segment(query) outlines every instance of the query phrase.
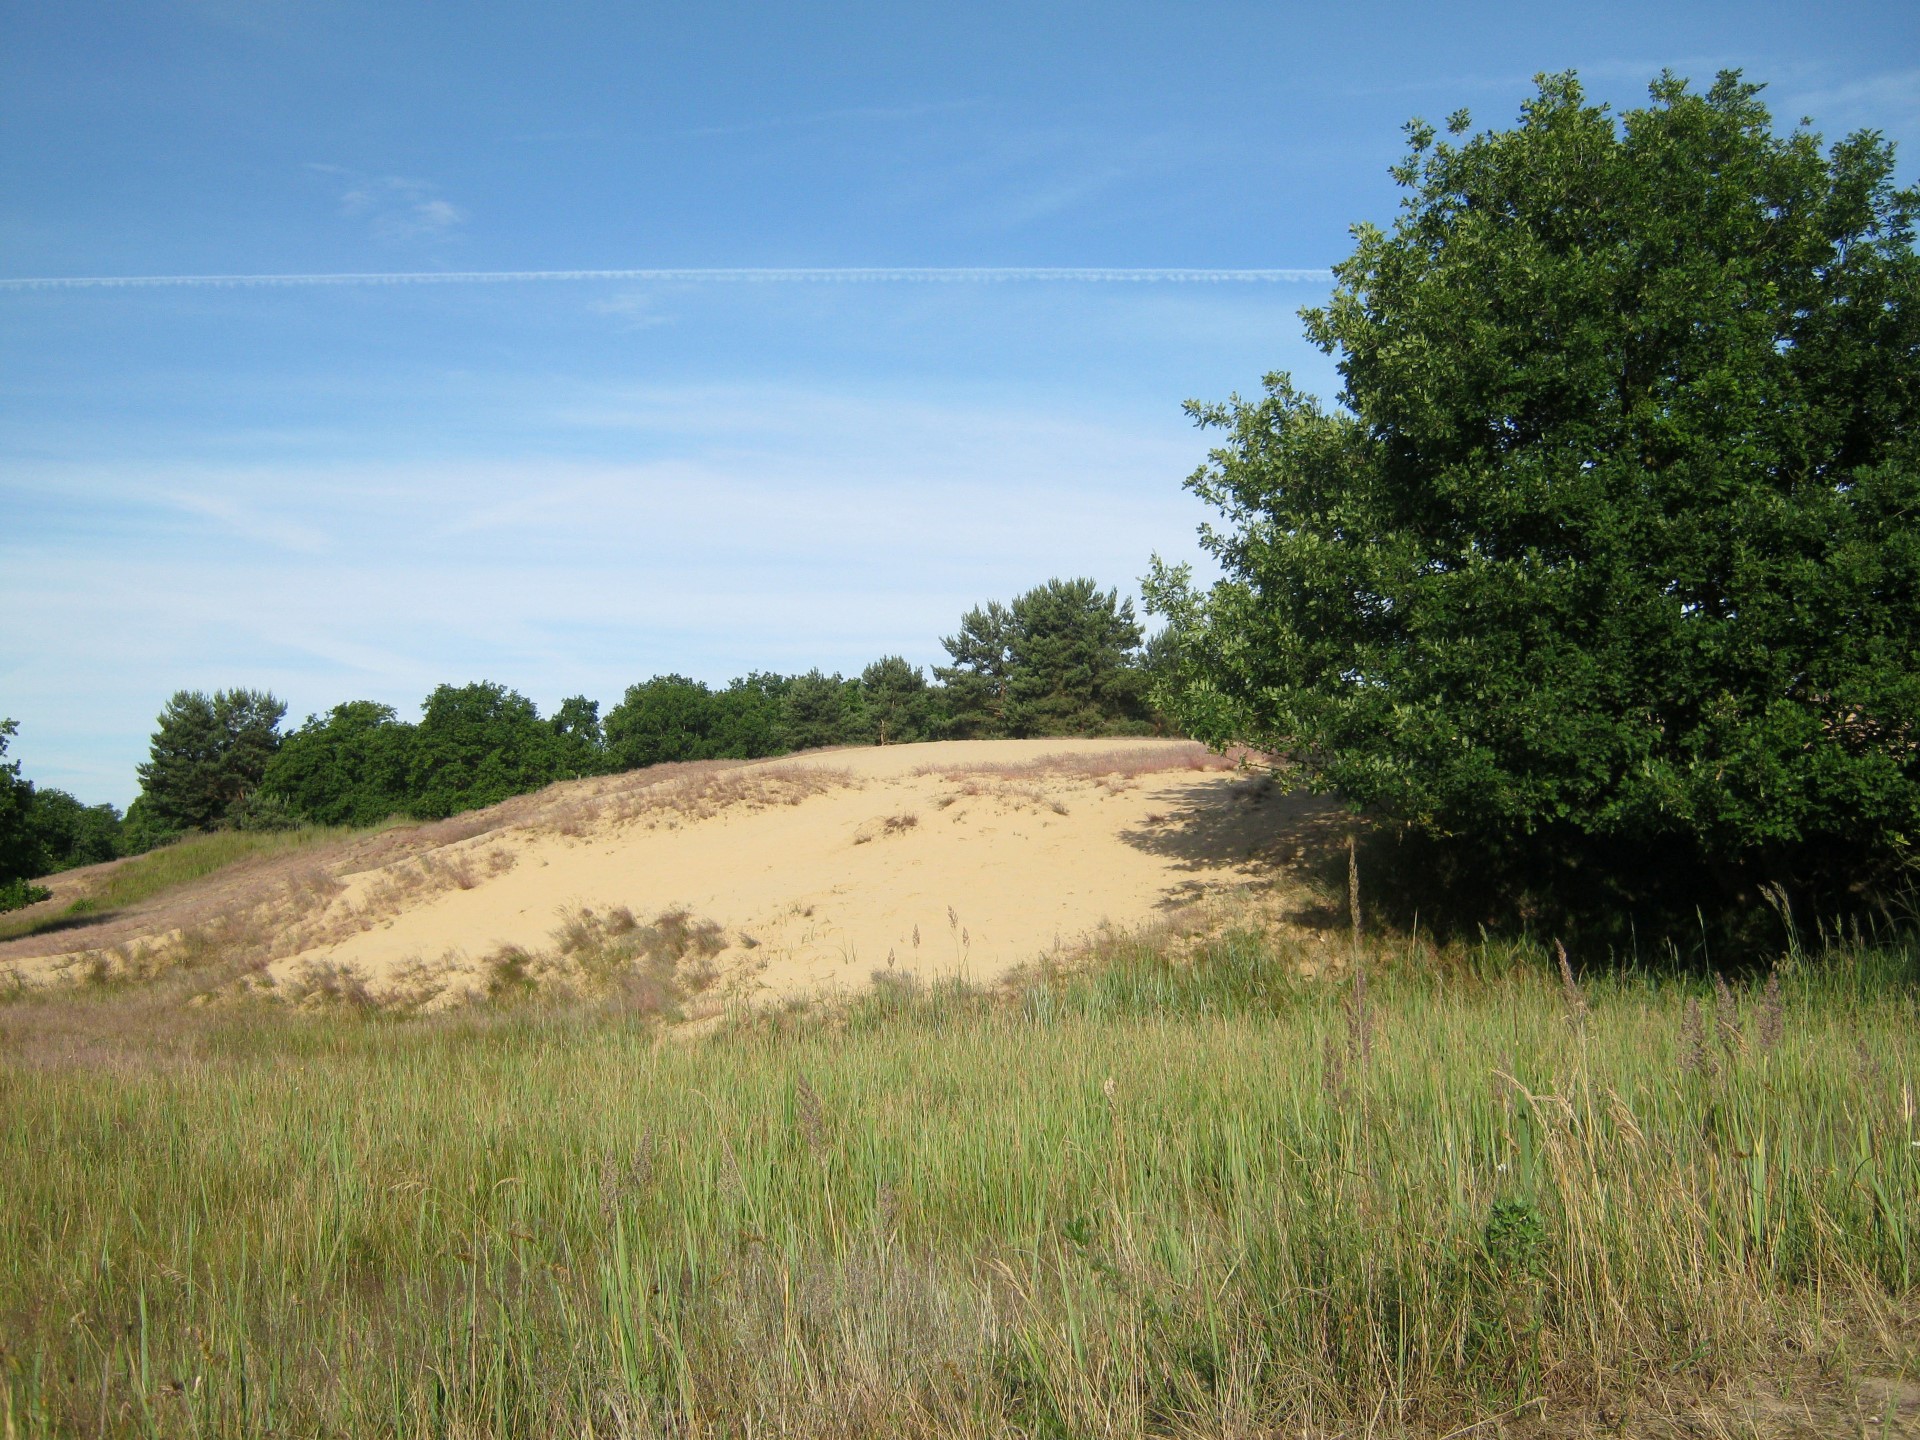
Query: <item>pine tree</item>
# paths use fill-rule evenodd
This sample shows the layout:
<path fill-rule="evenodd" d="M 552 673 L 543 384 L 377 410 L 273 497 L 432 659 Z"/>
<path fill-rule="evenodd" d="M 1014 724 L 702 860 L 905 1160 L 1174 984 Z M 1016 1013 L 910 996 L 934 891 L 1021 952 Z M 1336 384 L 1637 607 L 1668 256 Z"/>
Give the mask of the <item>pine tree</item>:
<path fill-rule="evenodd" d="M 195 691 L 177 691 L 159 717 L 148 760 L 137 768 L 143 791 L 142 821 L 155 836 L 220 828 L 233 806 L 257 789 L 281 739 L 277 727 L 287 707 L 267 692 L 236 689 L 208 694 Z"/>

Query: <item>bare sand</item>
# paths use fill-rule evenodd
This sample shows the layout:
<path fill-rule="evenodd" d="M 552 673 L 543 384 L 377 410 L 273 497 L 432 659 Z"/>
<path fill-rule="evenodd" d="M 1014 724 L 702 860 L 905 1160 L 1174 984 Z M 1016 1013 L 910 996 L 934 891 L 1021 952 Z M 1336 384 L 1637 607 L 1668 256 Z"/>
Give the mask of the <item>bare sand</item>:
<path fill-rule="evenodd" d="M 831 751 L 688 773 L 649 784 L 625 777 L 579 782 L 443 824 L 432 843 L 325 861 L 256 918 L 273 927 L 257 984 L 297 991 L 304 975 L 349 974 L 373 994 L 459 1000 L 474 995 L 506 946 L 541 955 L 570 914 L 624 909 L 641 920 L 676 911 L 719 927 L 715 992 L 747 998 L 854 991 L 879 971 L 990 982 L 1015 967 L 1071 950 L 1103 931 L 1129 930 L 1211 897 L 1287 884 L 1288 865 L 1331 816 L 1327 804 L 1279 790 L 1264 769 L 1244 770 L 1188 741 L 1119 739 L 946 742 Z M 79 951 L 0 959 L 25 981 L 72 969 Z"/>

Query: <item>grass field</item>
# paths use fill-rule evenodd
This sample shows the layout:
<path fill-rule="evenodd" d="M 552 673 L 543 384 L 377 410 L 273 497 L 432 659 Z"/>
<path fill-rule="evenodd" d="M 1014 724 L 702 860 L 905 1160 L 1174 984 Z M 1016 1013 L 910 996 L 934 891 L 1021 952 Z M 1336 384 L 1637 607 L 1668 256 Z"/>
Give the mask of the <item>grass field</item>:
<path fill-rule="evenodd" d="M 1897 1388 L 1920 1378 L 1919 951 L 1902 944 L 1840 946 L 1739 991 L 1626 977 L 1568 986 L 1548 959 L 1523 947 L 1449 950 L 1376 942 L 1358 979 L 1302 980 L 1268 942 L 1231 935 L 1176 963 L 1146 943 L 1119 944 L 1082 973 L 1036 976 L 997 996 L 888 983 L 850 1010 L 761 1014 L 700 1040 L 663 1040 L 657 1024 L 611 1005 L 488 1007 L 434 1020 L 161 1004 L 143 990 L 80 992 L 11 1005 L 0 1064 L 0 1435 L 1216 1435 L 1452 1432 L 1486 1419 L 1538 1433 L 1659 1433 L 1666 1414 L 1761 1415 L 1894 1420 L 1859 1409 L 1862 1381 Z M 81 1063 L 34 1044 L 48 1028 L 96 1036 Z"/>

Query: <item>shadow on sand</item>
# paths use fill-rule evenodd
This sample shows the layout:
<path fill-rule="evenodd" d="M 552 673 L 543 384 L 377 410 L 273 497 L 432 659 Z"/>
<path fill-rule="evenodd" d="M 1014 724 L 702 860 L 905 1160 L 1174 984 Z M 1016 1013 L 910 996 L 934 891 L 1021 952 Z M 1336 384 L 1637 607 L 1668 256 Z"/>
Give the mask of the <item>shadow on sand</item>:
<path fill-rule="evenodd" d="M 1353 818 L 1339 798 L 1286 787 L 1285 780 L 1259 773 L 1233 782 L 1224 794 L 1217 780 L 1201 781 L 1167 792 L 1168 807 L 1120 836 L 1128 845 L 1173 860 L 1180 869 L 1195 871 L 1228 869 L 1256 882 L 1276 880 L 1283 873 L 1323 890 L 1338 871 L 1338 886 L 1344 892 L 1346 839 Z M 1287 916 L 1296 923 L 1317 928 L 1344 922 L 1344 912 L 1328 904 L 1311 904 Z M 1203 887 L 1197 880 L 1176 886 L 1161 903 L 1168 909 L 1192 899 Z"/>

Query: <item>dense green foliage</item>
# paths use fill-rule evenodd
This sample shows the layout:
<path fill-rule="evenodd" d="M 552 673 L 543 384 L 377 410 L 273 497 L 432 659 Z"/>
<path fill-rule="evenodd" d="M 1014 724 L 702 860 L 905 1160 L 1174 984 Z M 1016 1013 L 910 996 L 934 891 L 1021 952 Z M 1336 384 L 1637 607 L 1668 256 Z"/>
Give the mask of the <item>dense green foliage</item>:
<path fill-rule="evenodd" d="M 21 761 L 4 759 L 18 725 L 10 719 L 0 720 L 0 913 L 46 898 L 50 891 L 29 883 L 33 877 L 115 858 L 121 851 L 121 816 L 108 804 L 88 807 L 63 790 L 38 788 L 20 775 Z"/>
<path fill-rule="evenodd" d="M 938 703 L 941 698 L 929 686 L 921 667 L 910 665 L 902 656 L 886 656 L 864 668 L 859 681 L 860 707 L 866 721 L 862 741 L 875 744 L 912 743 L 936 738 L 940 725 Z"/>
<path fill-rule="evenodd" d="M 557 778 L 579 778 L 601 772 L 605 767 L 605 739 L 597 702 L 582 696 L 567 697 L 547 723 L 555 736 L 552 753 Z"/>
<path fill-rule="evenodd" d="M 366 826 L 409 811 L 413 797 L 410 785 L 414 726 L 400 721 L 391 707 L 367 701 L 354 701 L 337 706 L 324 717 L 313 716 L 284 740 L 268 768 L 262 785 L 318 824 Z"/>
<path fill-rule="evenodd" d="M 428 697 L 412 740 L 409 773 L 412 813 L 431 819 L 491 804 L 539 788 L 556 778 L 563 753 L 555 728 L 542 722 L 532 701 L 508 688 L 488 681 L 461 686 L 441 685 Z"/>
<path fill-rule="evenodd" d="M 218 692 L 177 691 L 159 717 L 148 760 L 137 768 L 142 787 L 140 818 L 144 832 L 154 837 L 217 829 L 226 821 L 230 810 L 257 788 L 279 743 L 278 725 L 285 714 L 285 705 L 269 693 L 237 688 Z"/>
<path fill-rule="evenodd" d="M 848 681 L 838 674 L 828 675 L 817 669 L 787 679 L 782 696 L 780 739 L 783 750 L 804 750 L 858 742 L 863 730 L 862 698 L 858 681 Z"/>
<path fill-rule="evenodd" d="M 1084 579 L 1052 580 L 1004 604 L 995 601 L 966 613 L 956 634 L 941 640 L 953 664 L 934 670 L 943 687 L 947 732 L 956 738 L 1141 733 L 1151 728 L 1140 650 L 1141 633 L 1130 603 Z"/>
<path fill-rule="evenodd" d="M 1428 842 L 1444 880 L 1495 879 L 1494 899 L 1663 926 L 1704 908 L 1752 914 L 1758 886 L 1782 886 L 1798 905 L 1831 911 L 1900 882 L 1920 832 L 1920 269 L 1911 240 L 1920 194 L 1893 187 L 1891 146 L 1862 134 L 1824 150 L 1813 134 L 1776 135 L 1753 86 L 1724 74 L 1705 96 L 1663 76 L 1648 107 L 1617 117 L 1587 102 L 1572 76 L 1545 77 L 1516 128 L 1446 144 L 1418 124 L 1396 177 L 1409 193 L 1391 233 L 1363 225 L 1327 308 L 1305 313 L 1310 335 L 1340 363 L 1343 409 L 1330 412 L 1274 375 L 1262 399 L 1191 407 L 1228 439 L 1189 484 L 1230 522 L 1205 534 L 1226 575 L 1202 594 L 1178 571 L 1156 569 L 1147 596 L 1180 636 L 1165 700 L 1194 735 L 1292 755 L 1320 782 Z"/>
<path fill-rule="evenodd" d="M 17 721 L 0 718 L 0 887 L 24 880 L 40 872 L 42 862 L 38 840 L 32 822 L 34 786 L 20 775 L 20 762 L 4 760 L 9 742 L 17 732 Z"/>
<path fill-rule="evenodd" d="M 31 821 L 42 854 L 43 874 L 100 863 L 116 858 L 122 853 L 122 815 L 110 804 L 87 805 L 66 791 L 56 788 L 39 788 L 33 798 Z"/>
<path fill-rule="evenodd" d="M 629 686 L 620 703 L 608 712 L 606 724 L 606 755 L 610 768 L 623 771 L 661 763 L 716 758 L 736 743 L 752 754 L 769 754 L 774 747 L 773 728 L 777 704 L 751 704 L 768 698 L 757 689 L 746 696 L 753 709 L 750 724 L 729 723 L 729 696 L 716 694 L 705 684 L 674 673 Z"/>

